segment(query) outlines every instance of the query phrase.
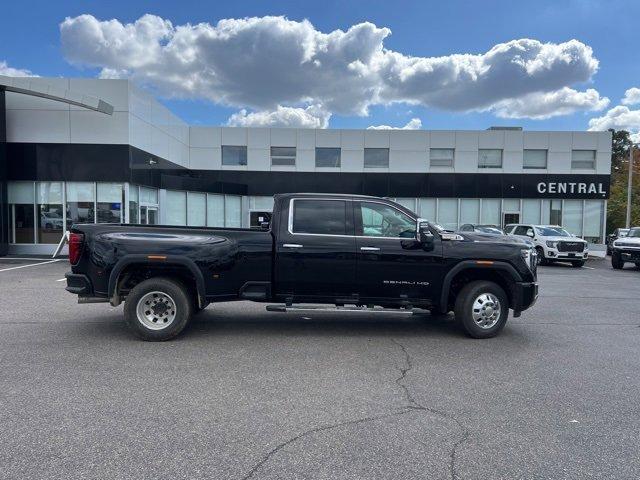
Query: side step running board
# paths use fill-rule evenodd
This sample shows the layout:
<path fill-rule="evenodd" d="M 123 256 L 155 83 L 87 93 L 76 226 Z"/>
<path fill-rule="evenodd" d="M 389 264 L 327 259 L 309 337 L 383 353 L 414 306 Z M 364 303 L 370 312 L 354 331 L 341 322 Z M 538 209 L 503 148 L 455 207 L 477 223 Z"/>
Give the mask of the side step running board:
<path fill-rule="evenodd" d="M 369 308 L 371 307 L 345 306 L 317 306 L 309 305 L 289 306 L 281 304 L 276 304 L 274 305 L 267 305 L 266 310 L 270 312 L 278 312 L 282 313 L 289 312 L 329 312 L 352 313 L 384 313 L 386 314 L 393 313 L 409 315 L 423 313 L 425 312 L 425 310 L 413 308 L 397 308 L 397 309 L 377 307 Z"/>

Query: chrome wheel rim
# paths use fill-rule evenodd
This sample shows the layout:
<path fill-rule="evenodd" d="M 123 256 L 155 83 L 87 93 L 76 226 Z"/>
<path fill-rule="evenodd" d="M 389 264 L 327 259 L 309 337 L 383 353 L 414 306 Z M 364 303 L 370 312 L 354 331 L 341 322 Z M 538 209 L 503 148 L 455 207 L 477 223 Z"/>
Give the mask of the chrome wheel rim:
<path fill-rule="evenodd" d="M 472 316 L 475 323 L 482 329 L 489 329 L 495 326 L 499 321 L 501 314 L 501 305 L 499 299 L 491 293 L 482 293 L 474 300 L 472 310 Z"/>
<path fill-rule="evenodd" d="M 139 300 L 136 308 L 137 318 L 142 325 L 151 330 L 161 330 L 167 328 L 174 322 L 176 315 L 176 306 L 175 302 L 171 296 L 164 292 L 154 291 L 146 294 Z"/>

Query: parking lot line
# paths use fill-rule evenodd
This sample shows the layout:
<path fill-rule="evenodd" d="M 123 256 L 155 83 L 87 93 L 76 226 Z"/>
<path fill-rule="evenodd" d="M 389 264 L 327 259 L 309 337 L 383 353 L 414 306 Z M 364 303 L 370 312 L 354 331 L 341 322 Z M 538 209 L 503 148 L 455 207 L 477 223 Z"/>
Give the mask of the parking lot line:
<path fill-rule="evenodd" d="M 8 268 L 2 269 L 0 269 L 0 272 L 3 272 L 18 269 L 36 266 L 58 262 L 61 260 L 59 259 L 55 259 L 53 260 L 45 261 L 38 263 L 23 265 Z"/>
<path fill-rule="evenodd" d="M 66 278 L 61 278 L 63 279 L 57 279 L 56 282 L 61 282 L 66 280 Z"/>

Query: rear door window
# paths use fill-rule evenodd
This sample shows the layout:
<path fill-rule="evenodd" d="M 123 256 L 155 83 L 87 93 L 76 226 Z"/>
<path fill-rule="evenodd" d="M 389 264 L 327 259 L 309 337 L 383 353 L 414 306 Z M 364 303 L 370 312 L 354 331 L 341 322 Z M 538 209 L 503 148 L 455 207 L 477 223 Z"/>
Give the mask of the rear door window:
<path fill-rule="evenodd" d="M 290 227 L 291 233 L 330 235 L 347 235 L 347 201 L 335 200 L 296 199 L 292 202 L 293 213 Z"/>

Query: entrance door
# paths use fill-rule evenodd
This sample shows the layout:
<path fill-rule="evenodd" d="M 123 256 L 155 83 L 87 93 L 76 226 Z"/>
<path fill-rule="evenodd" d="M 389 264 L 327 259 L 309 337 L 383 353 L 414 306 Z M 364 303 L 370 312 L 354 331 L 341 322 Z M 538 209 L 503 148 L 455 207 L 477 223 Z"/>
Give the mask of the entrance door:
<path fill-rule="evenodd" d="M 504 229 L 505 226 L 511 224 L 516 224 L 520 223 L 520 213 L 518 212 L 503 212 L 503 219 L 502 228 Z"/>
<path fill-rule="evenodd" d="M 154 225 L 158 223 L 158 207 L 140 206 L 140 223 L 145 224 Z"/>

